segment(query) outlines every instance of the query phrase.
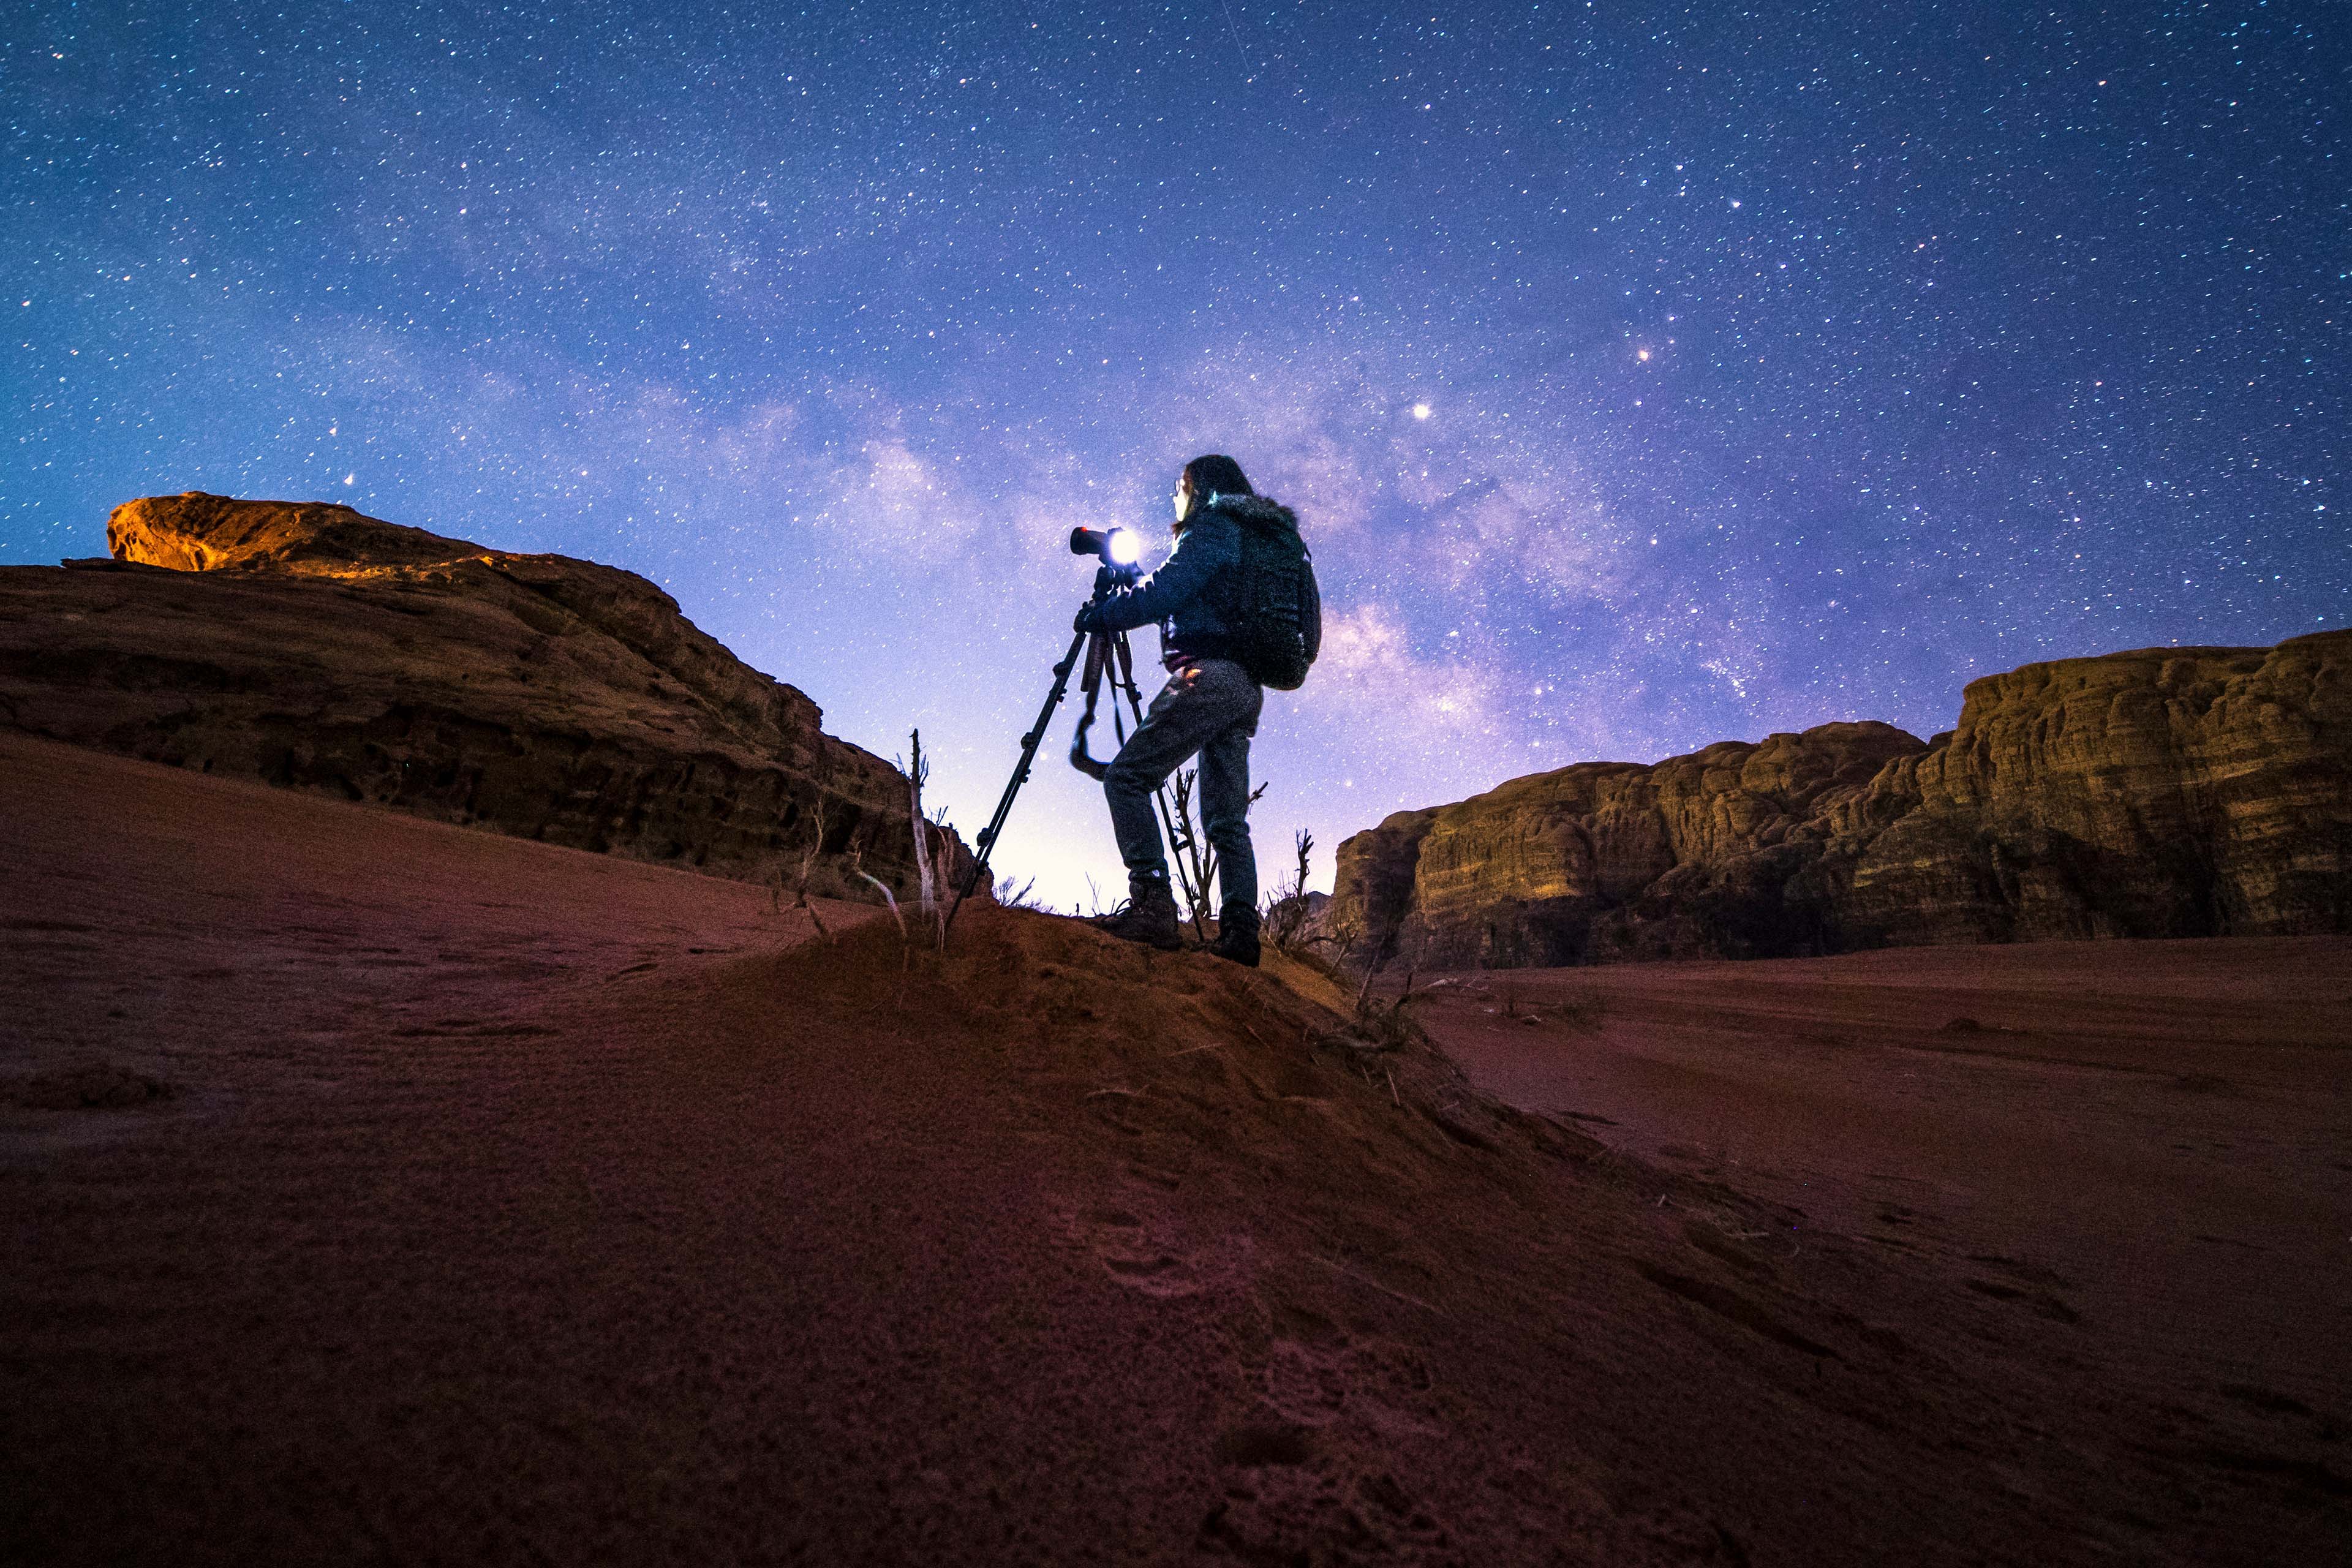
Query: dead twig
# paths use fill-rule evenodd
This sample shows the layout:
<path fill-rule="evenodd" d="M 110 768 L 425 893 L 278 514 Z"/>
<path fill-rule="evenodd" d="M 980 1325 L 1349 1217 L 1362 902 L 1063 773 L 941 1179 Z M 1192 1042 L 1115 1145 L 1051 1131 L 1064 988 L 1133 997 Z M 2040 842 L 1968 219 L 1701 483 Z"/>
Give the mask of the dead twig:
<path fill-rule="evenodd" d="M 1219 859 L 1215 846 L 1205 838 L 1205 809 L 1197 824 L 1193 809 L 1199 779 L 1197 768 L 1180 771 L 1171 781 L 1170 830 L 1177 885 L 1185 899 L 1196 936 L 1206 938 L 1206 922 L 1212 918 L 1211 888 L 1218 874 Z M 1245 813 L 1261 799 L 1269 785 L 1261 782 L 1244 802 Z"/>
<path fill-rule="evenodd" d="M 1296 943 L 1307 915 L 1307 885 L 1314 840 L 1310 831 L 1301 827 L 1293 834 L 1297 865 L 1291 877 L 1277 886 L 1263 923 L 1278 947 Z"/>
<path fill-rule="evenodd" d="M 1180 770 L 1171 782 L 1172 803 L 1169 807 L 1171 838 L 1176 879 L 1196 935 L 1205 938 L 1208 891 L 1215 858 L 1213 847 L 1205 847 L 1195 823 L 1192 801 L 1198 769 Z"/>
<path fill-rule="evenodd" d="M 822 921 L 815 907 L 803 889 L 798 896 L 798 907 L 807 912 L 819 936 L 830 943 L 832 940 L 832 934 Z"/>
<path fill-rule="evenodd" d="M 832 936 L 810 899 L 808 886 L 826 837 L 826 820 L 829 792 L 823 778 L 816 783 L 816 796 L 810 815 L 813 819 L 809 837 L 803 850 L 795 881 L 796 907 L 807 911 L 820 938 L 831 944 Z M 779 890 L 782 874 L 779 871 Z"/>
<path fill-rule="evenodd" d="M 910 732 L 910 757 L 905 772 L 909 783 L 909 805 L 920 913 L 929 918 L 936 902 L 933 868 L 929 841 L 929 825 L 922 811 L 922 791 L 930 768 L 922 752 L 919 727 Z"/>
<path fill-rule="evenodd" d="M 943 896 L 944 885 L 953 875 L 952 837 L 943 820 L 936 826 L 927 818 L 921 795 L 931 768 L 921 749 L 919 728 L 910 732 L 910 755 L 905 770 L 909 783 L 910 823 L 917 872 L 919 912 L 929 929 L 933 947 L 943 952 L 947 937 L 948 901 Z"/>
<path fill-rule="evenodd" d="M 892 889 L 879 879 L 860 868 L 855 874 L 880 891 L 896 922 L 904 945 L 908 936 L 905 920 Z"/>

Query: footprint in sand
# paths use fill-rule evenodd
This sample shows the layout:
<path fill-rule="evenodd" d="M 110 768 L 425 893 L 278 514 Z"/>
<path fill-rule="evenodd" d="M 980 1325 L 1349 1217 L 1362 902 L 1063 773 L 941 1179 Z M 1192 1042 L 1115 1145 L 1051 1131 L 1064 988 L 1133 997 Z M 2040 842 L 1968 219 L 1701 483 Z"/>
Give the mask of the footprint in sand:
<path fill-rule="evenodd" d="M 1407 1348 L 1376 1337 L 1352 1335 L 1319 1313 L 1297 1306 L 1284 1306 L 1274 1311 L 1275 1338 L 1253 1378 L 1266 1406 L 1290 1423 L 1310 1429 L 1351 1419 L 1385 1434 L 1440 1435 L 1445 1430 L 1426 1363 Z"/>
<path fill-rule="evenodd" d="M 1199 1544 L 1207 1551 L 1249 1562 L 1281 1563 L 1319 1561 L 1421 1560 L 1423 1552 L 1444 1537 L 1439 1519 L 1402 1485 L 1379 1454 L 1327 1432 L 1271 1417 L 1241 1423 L 1218 1435 L 1213 1455 L 1224 1474 L 1222 1497 L 1202 1521 Z"/>
<path fill-rule="evenodd" d="M 1116 1281 L 1151 1297 L 1170 1298 L 1193 1295 L 1203 1287 L 1199 1272 L 1180 1248 L 1160 1244 L 1140 1215 L 1117 1207 L 1092 1207 L 1066 1215 L 1063 1227 L 1072 1238 L 1089 1247 L 1108 1274 Z"/>

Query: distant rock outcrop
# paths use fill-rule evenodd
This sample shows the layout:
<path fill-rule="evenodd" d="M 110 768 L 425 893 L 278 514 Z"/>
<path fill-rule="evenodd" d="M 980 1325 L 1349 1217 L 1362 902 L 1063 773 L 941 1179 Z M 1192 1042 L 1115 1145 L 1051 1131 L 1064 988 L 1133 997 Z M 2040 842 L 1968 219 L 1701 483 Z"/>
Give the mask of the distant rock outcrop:
<path fill-rule="evenodd" d="M 1927 742 L 1881 722 L 1834 723 L 1645 764 L 1591 763 L 1517 779 L 1456 805 L 1395 815 L 1340 846 L 1336 891 L 1318 927 L 1360 963 L 1399 956 L 1424 967 L 1550 965 L 1662 958 L 1780 956 L 1921 943 L 2352 931 L 2352 631 L 2335 631 L 2263 648 L 2160 648 L 2037 664 L 1969 683 L 1957 729 Z"/>
<path fill-rule="evenodd" d="M 239 500 L 194 492 L 131 501 L 115 510 L 107 531 L 113 556 L 52 568 L 0 568 L 0 721 L 30 732 L 184 766 L 332 793 L 559 844 L 763 881 L 816 851 L 830 892 L 854 866 L 906 892 L 916 875 L 907 779 L 881 758 L 821 733 L 819 708 L 801 692 L 753 670 L 687 619 L 668 595 L 627 571 L 557 555 L 506 552 L 366 517 L 342 505 Z"/>

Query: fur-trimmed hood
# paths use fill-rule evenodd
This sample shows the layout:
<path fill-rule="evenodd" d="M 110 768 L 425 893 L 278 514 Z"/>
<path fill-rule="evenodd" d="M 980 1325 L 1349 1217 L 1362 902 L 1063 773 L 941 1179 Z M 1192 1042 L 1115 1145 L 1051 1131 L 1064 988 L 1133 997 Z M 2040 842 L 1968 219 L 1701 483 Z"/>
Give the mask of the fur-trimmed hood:
<path fill-rule="evenodd" d="M 1265 496 L 1255 494 L 1230 495 L 1215 493 L 1176 530 L 1180 537 L 1210 511 L 1219 512 L 1241 524 L 1263 527 L 1270 523 L 1276 523 L 1293 531 L 1297 530 L 1297 518 L 1291 510 Z"/>

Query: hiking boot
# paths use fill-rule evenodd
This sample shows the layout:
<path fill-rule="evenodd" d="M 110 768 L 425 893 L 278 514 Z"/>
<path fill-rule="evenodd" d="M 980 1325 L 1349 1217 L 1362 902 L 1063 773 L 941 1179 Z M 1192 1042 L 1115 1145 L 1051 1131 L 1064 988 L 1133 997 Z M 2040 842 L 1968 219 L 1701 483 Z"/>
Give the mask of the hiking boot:
<path fill-rule="evenodd" d="M 1163 879 L 1130 877 L 1130 901 L 1110 915 L 1091 921 L 1097 929 L 1120 939 L 1139 942 L 1164 951 L 1177 951 L 1181 945 L 1178 929 L 1178 911 L 1168 882 Z"/>
<path fill-rule="evenodd" d="M 1258 967 L 1261 956 L 1260 922 L 1255 911 L 1231 907 L 1221 914 L 1218 937 L 1208 945 L 1207 951 L 1217 956 L 1247 967 Z"/>

